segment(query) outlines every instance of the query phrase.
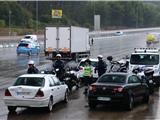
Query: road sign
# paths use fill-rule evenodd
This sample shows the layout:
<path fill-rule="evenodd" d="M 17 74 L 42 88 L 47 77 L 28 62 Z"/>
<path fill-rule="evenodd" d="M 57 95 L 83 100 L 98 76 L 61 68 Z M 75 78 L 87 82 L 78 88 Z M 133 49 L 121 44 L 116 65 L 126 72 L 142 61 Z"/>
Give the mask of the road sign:
<path fill-rule="evenodd" d="M 51 16 L 52 14 L 52 18 L 62 18 L 62 10 L 56 10 L 58 9 L 54 10 L 56 9 L 52 9 Z"/>

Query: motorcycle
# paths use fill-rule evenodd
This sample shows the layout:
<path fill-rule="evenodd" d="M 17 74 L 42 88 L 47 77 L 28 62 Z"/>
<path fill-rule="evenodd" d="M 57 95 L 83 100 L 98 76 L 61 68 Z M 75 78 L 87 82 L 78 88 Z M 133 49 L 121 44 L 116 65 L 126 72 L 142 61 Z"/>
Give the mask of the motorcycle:
<path fill-rule="evenodd" d="M 76 72 L 72 70 L 66 70 L 66 71 L 63 77 L 63 82 L 64 80 L 65 84 L 67 84 L 70 91 L 78 90 L 80 85 L 80 83 L 76 75 Z"/>
<path fill-rule="evenodd" d="M 126 64 L 128 63 L 122 63 L 118 61 L 113 61 L 112 60 L 111 65 L 109 72 L 127 72 L 127 65 Z"/>
<path fill-rule="evenodd" d="M 153 94 L 154 92 L 154 84 L 153 77 L 154 71 L 151 69 L 146 69 L 144 72 L 145 76 L 146 77 L 144 77 L 149 88 L 150 94 Z"/>
<path fill-rule="evenodd" d="M 134 68 L 132 72 L 139 76 L 141 80 L 147 84 L 148 85 L 150 94 L 153 94 L 154 92 L 154 83 L 155 85 L 153 77 L 154 71 L 154 70 L 141 67 L 142 68 L 138 67 L 136 68 Z"/>

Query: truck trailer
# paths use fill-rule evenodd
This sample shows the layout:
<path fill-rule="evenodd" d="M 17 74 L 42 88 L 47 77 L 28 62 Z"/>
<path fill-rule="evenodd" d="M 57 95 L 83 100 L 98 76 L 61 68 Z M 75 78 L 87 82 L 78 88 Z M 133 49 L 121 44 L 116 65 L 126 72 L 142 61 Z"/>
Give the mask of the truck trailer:
<path fill-rule="evenodd" d="M 87 28 L 73 26 L 67 27 L 66 26 L 64 27 L 60 26 L 56 27 L 49 26 L 45 28 L 45 34 L 44 47 L 44 51 L 46 56 L 50 56 L 54 59 L 57 53 L 59 53 L 62 55 L 62 59 L 73 59 L 75 60 L 80 59 L 84 57 L 87 57 L 90 53 L 89 36 L 88 37 L 89 29 Z"/>

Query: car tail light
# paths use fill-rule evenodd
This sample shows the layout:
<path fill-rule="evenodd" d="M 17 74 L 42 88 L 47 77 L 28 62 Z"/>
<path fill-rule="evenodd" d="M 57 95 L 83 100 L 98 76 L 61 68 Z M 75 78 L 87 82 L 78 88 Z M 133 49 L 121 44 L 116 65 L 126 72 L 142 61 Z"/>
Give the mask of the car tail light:
<path fill-rule="evenodd" d="M 12 96 L 8 89 L 6 89 L 5 92 L 5 96 Z"/>
<path fill-rule="evenodd" d="M 96 85 L 93 85 L 89 86 L 89 91 L 97 92 L 96 91 Z"/>
<path fill-rule="evenodd" d="M 123 91 L 123 87 L 116 87 L 118 88 L 114 88 L 113 91 L 114 92 L 122 92 Z"/>
<path fill-rule="evenodd" d="M 29 48 L 28 44 L 27 46 L 26 44 L 25 48 Z"/>
<path fill-rule="evenodd" d="M 44 95 L 43 91 L 40 89 L 39 89 L 35 96 L 36 97 L 43 97 Z"/>

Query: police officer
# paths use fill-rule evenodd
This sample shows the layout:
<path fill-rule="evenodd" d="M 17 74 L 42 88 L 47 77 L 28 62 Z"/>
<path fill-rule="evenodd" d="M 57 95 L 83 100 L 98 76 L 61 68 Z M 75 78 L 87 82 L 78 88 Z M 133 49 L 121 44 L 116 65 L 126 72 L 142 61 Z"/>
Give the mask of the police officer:
<path fill-rule="evenodd" d="M 57 76 L 59 79 L 63 77 L 62 76 L 64 72 L 64 64 L 62 60 L 61 59 L 62 55 L 61 57 L 61 54 L 57 54 L 56 56 L 56 60 L 53 64 L 53 67 L 56 72 Z"/>
<path fill-rule="evenodd" d="M 97 58 L 98 58 L 98 62 L 96 67 L 95 70 L 95 74 L 98 70 L 98 75 L 99 77 L 106 72 L 107 66 L 106 62 L 103 60 L 103 56 L 102 55 L 98 55 Z"/>
<path fill-rule="evenodd" d="M 35 74 L 39 73 L 39 70 L 35 67 L 33 59 L 32 61 L 31 59 L 28 63 L 28 68 L 27 73 L 30 74 Z"/>
<path fill-rule="evenodd" d="M 92 82 L 92 70 L 91 61 L 88 59 L 85 60 L 84 71 L 83 75 L 84 79 L 84 83 L 85 87 L 84 94 L 87 94 L 88 87 Z"/>

